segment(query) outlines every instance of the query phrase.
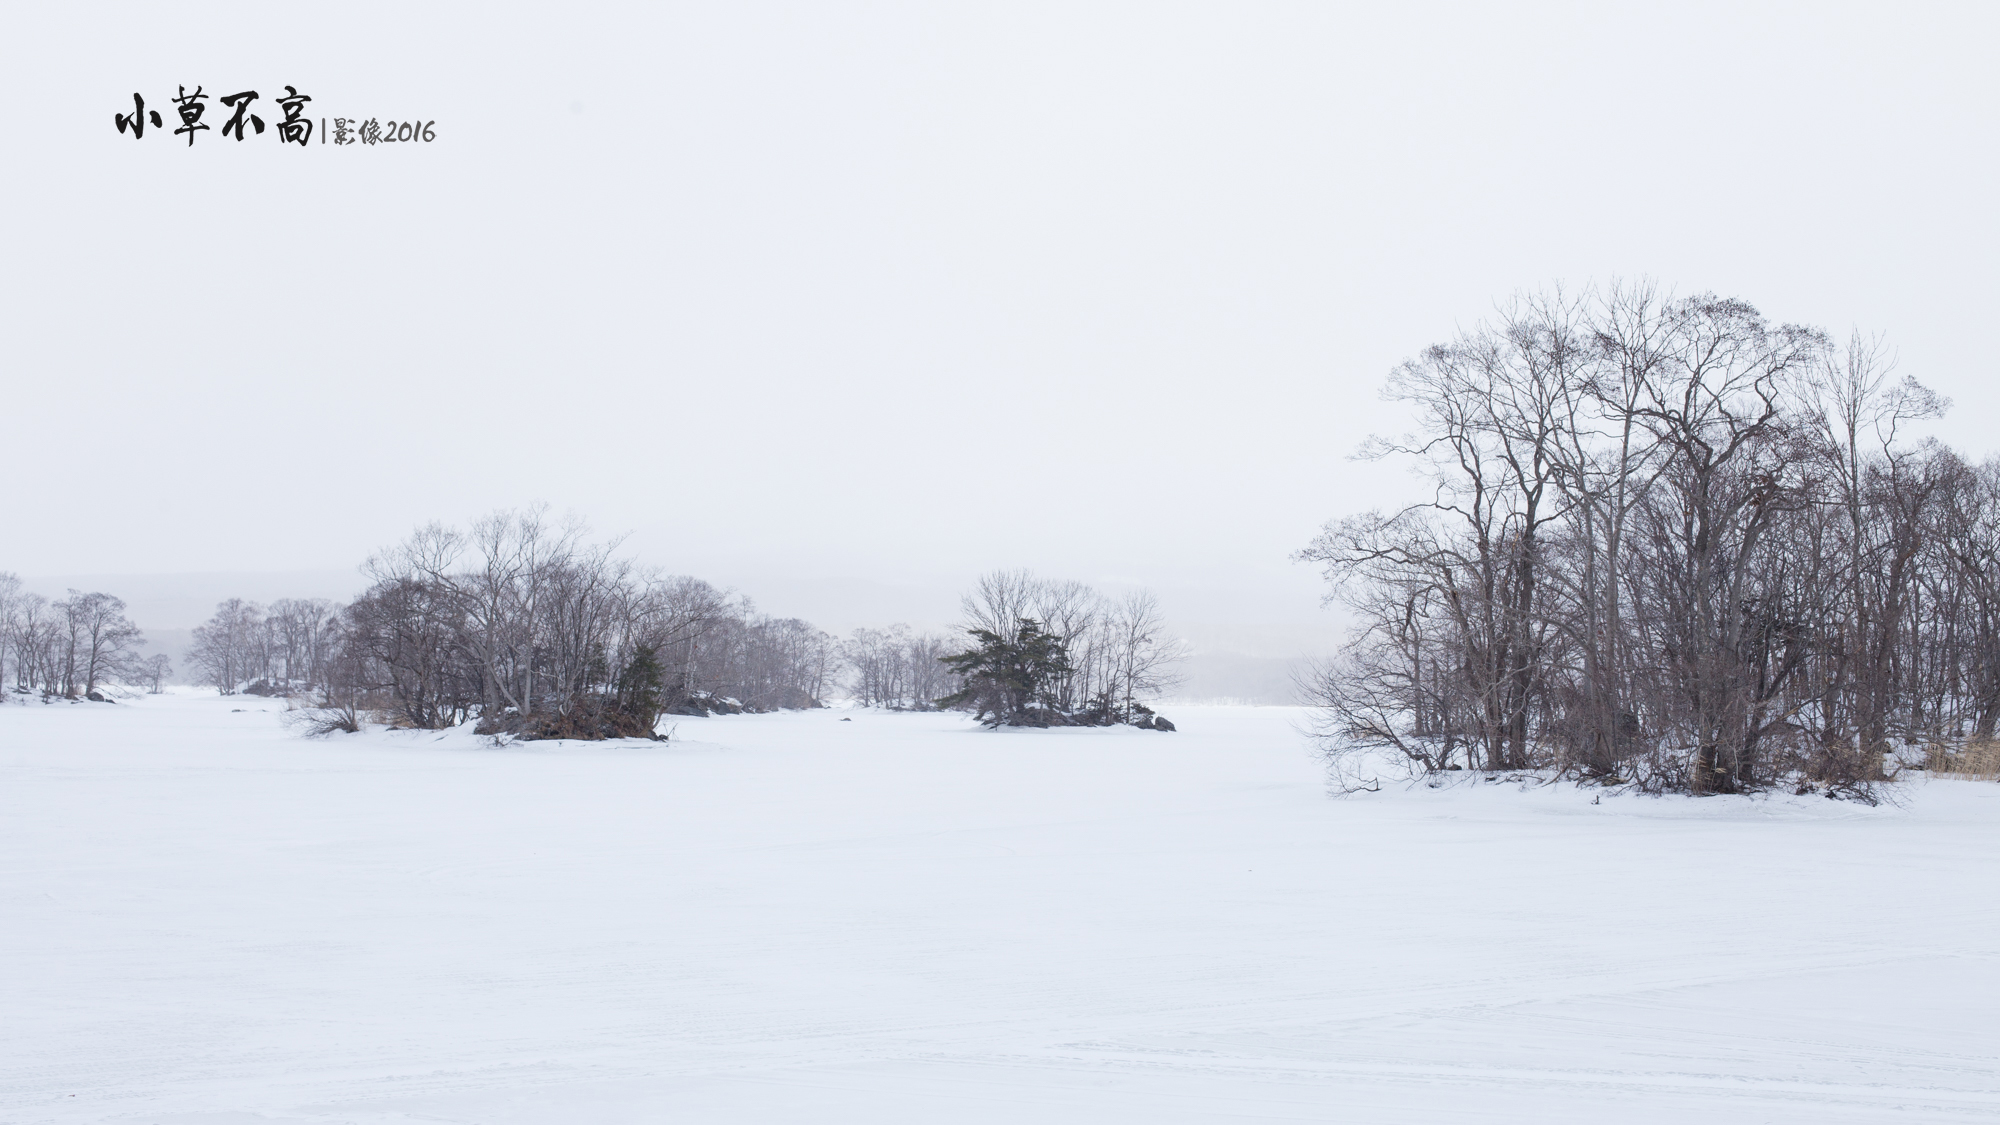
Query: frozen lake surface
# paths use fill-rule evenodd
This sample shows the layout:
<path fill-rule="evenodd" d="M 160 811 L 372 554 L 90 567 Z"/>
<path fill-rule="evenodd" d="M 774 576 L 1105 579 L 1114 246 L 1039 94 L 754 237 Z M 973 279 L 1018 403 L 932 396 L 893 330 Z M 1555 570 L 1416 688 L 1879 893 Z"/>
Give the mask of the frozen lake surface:
<path fill-rule="evenodd" d="M 1485 783 L 1330 800 L 1289 709 L 1168 708 L 1181 731 L 982 732 L 959 717 L 835 711 L 681 721 L 673 744 L 492 746 L 464 733 L 373 733 L 312 742 L 287 734 L 271 701 L 178 694 L 108 705 L 0 706 L 0 1121 L 180 1124 L 658 1122 L 1845 1122 L 1990 1120 L 2000 1115 L 2000 786 L 1948 781 L 1910 783 L 1879 809 L 1811 798 L 1653 799 Z"/>

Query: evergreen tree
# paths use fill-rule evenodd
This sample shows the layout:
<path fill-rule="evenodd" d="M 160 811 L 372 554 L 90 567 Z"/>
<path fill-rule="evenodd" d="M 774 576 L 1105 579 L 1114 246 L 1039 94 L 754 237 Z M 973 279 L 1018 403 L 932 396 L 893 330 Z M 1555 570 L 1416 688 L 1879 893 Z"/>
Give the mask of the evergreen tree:
<path fill-rule="evenodd" d="M 968 708 L 987 726 L 1049 726 L 1048 688 L 1072 670 L 1068 653 L 1062 639 L 1045 631 L 1041 622 L 1027 618 L 1019 618 L 1012 640 L 990 629 L 976 628 L 967 631 L 979 644 L 968 652 L 943 658 L 943 662 L 966 681 L 964 689 L 940 701 L 943 706 Z"/>

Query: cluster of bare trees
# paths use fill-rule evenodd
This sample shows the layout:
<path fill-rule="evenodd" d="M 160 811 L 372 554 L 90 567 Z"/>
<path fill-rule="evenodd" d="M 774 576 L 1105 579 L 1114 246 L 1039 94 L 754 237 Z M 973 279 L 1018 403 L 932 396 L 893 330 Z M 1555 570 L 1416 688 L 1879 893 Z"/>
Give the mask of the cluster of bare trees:
<path fill-rule="evenodd" d="M 847 692 L 858 704 L 904 710 L 935 709 L 939 700 L 958 690 L 962 686 L 942 661 L 960 648 L 951 637 L 932 633 L 914 633 L 907 625 L 897 624 L 884 629 L 856 628 L 841 648 L 841 660 L 850 673 Z"/>
<path fill-rule="evenodd" d="M 479 718 L 482 731 L 537 737 L 649 736 L 664 713 L 693 714 L 817 706 L 841 667 L 836 639 L 803 621 L 760 616 L 749 602 L 697 580 L 643 569 L 616 555 L 616 543 L 591 543 L 578 523 L 555 524 L 537 509 L 493 514 L 464 530 L 433 523 L 369 560 L 363 569 L 370 585 L 348 605 L 321 599 L 282 599 L 267 606 L 231 598 L 195 634 L 188 658 L 201 681 L 222 691 L 318 697 L 317 720 L 323 729 L 357 729 L 365 714 L 379 714 L 398 725 L 436 729 Z"/>
<path fill-rule="evenodd" d="M 273 654 L 289 654 L 296 639 L 300 662 L 237 664 L 235 678 L 299 669 L 304 684 L 326 695 L 332 726 L 354 727 L 363 711 L 379 711 L 402 725 L 436 729 L 479 718 L 482 731 L 537 737 L 650 736 L 662 715 L 817 706 L 837 666 L 837 642 L 803 621 L 759 616 L 750 603 L 695 579 L 646 570 L 616 555 L 616 543 L 590 543 L 580 524 L 552 524 L 541 510 L 495 513 L 465 531 L 433 523 L 363 567 L 372 584 L 353 603 L 321 619 L 318 603 L 279 603 L 263 620 Z M 244 608 L 226 602 L 209 627 L 219 642 Z M 279 606 L 313 609 L 310 620 L 293 629 Z"/>
<path fill-rule="evenodd" d="M 241 689 L 261 694 L 301 694 L 327 688 L 332 682 L 334 663 L 344 637 L 342 607 L 328 598 L 280 599 L 266 609 L 257 603 L 234 598 L 221 603 L 210 621 L 196 628 L 185 660 L 202 682 L 229 694 Z"/>
<path fill-rule="evenodd" d="M 685 681 L 706 701 L 724 700 L 752 711 L 820 707 L 834 690 L 843 659 L 841 644 L 834 636 L 798 618 L 773 618 L 758 614 L 746 598 L 725 599 L 725 611 L 714 618 L 702 635 L 681 650 L 686 669 Z"/>
<path fill-rule="evenodd" d="M 552 527 L 539 512 L 495 514 L 474 524 L 469 533 L 434 523 L 369 561 L 364 570 L 373 583 L 348 609 L 349 636 L 342 678 L 379 696 L 400 721 L 418 727 L 446 727 L 480 715 L 490 728 L 579 734 L 604 724 L 648 734 L 664 706 L 671 647 L 681 646 L 722 608 L 721 599 L 700 583 L 639 572 L 607 544 L 589 545 L 578 526 Z"/>
<path fill-rule="evenodd" d="M 1368 454 L 1412 457 L 1436 490 L 1431 501 L 1393 513 L 1375 512 L 1332 522 L 1300 557 L 1318 563 L 1359 619 L 1354 641 L 1307 686 L 1328 717 L 1323 742 L 1334 756 L 1387 746 L 1421 770 L 1545 768 L 1601 780 L 1706 794 L 1796 781 L 1854 793 L 1881 775 L 1895 745 L 1990 738 L 2000 711 L 2000 464 L 1973 465 L 1937 443 L 1911 439 L 1910 423 L 1940 414 L 1946 404 L 1912 379 L 1894 380 L 1878 344 L 1860 339 L 1838 348 L 1818 329 L 1769 323 L 1746 302 L 1705 296 L 1673 300 L 1646 286 L 1521 298 L 1498 319 L 1399 367 L 1387 392 L 1417 414 L 1414 437 L 1371 444 Z"/>
<path fill-rule="evenodd" d="M 52 600 L 24 590 L 17 575 L 0 572 L 0 678 L 11 683 L 15 691 L 53 697 L 76 698 L 98 694 L 99 688 L 114 683 L 150 684 L 156 689 L 167 672 L 164 656 L 141 660 L 136 649 L 144 642 L 140 630 L 125 616 L 125 602 L 107 593 L 69 590 L 65 598 Z"/>
<path fill-rule="evenodd" d="M 1116 601 L 1079 582 L 1043 579 L 1019 570 L 988 573 L 962 601 L 964 628 L 977 646 L 944 659 L 965 681 L 951 701 L 999 723 L 1045 725 L 1062 722 L 1115 723 L 1153 720 L 1144 703 L 1178 684 L 1177 665 L 1187 656 L 1186 644 L 1168 632 L 1155 595 L 1137 590 Z"/>

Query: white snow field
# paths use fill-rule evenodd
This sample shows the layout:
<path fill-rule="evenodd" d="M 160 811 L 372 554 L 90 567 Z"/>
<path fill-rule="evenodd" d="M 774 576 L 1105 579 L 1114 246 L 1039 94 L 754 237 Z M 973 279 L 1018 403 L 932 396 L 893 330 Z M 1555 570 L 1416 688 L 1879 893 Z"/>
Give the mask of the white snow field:
<path fill-rule="evenodd" d="M 871 1122 L 1846 1122 L 1990 1120 L 2000 1115 L 2000 905 L 1994 877 L 2000 786 L 1944 780 L 1901 785 L 1898 805 L 1872 809 L 1814 798 L 1654 799 L 1485 783 L 1330 800 L 1288 709 L 1174 708 L 1181 731 L 979 731 L 960 717 L 843 711 L 679 721 L 673 744 L 491 746 L 464 732 L 294 738 L 270 701 L 181 694 L 107 704 L 0 706 L 0 1121 L 232 1125 L 278 1123 Z"/>

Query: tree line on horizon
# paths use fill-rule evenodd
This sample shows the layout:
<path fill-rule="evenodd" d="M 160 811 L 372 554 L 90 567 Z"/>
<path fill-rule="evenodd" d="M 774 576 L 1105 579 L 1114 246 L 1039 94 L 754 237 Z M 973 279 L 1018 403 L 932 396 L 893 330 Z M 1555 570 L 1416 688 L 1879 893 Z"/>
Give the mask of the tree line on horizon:
<path fill-rule="evenodd" d="M 974 634 L 860 628 L 844 641 L 802 620 L 761 615 L 748 599 L 696 579 L 639 567 L 575 522 L 557 524 L 539 508 L 492 514 L 463 530 L 434 522 L 366 561 L 367 588 L 346 604 L 323 598 L 280 599 L 268 605 L 228 598 L 194 634 L 182 661 L 188 678 L 222 692 L 283 696 L 302 704 L 315 731 L 357 730 L 371 718 L 406 727 L 440 729 L 476 719 L 480 732 L 531 739 L 653 736 L 661 717 L 818 707 L 839 691 L 864 706 L 911 710 L 963 707 L 998 726 L 1151 719 L 1142 702 L 1173 684 L 1167 667 L 1181 655 L 1149 594 L 1114 603 L 1081 584 L 1044 581 L 1022 571 L 990 574 L 966 603 L 969 630 L 1004 618 L 1005 645 L 1020 627 L 1011 615 L 1039 614 L 1049 621 L 1063 658 L 1012 699 L 1019 706 L 979 707 L 991 669 L 961 668 L 952 661 L 977 646 Z M 0 575 L 0 672 L 11 672 L 17 691 L 74 699 L 113 681 L 161 690 L 170 669 L 163 655 L 140 661 L 133 650 L 143 639 L 115 596 L 74 592 L 59 603 L 22 593 L 18 579 Z"/>
<path fill-rule="evenodd" d="M 1382 749 L 1423 775 L 1449 770 L 1539 771 L 1656 791 L 1735 792 L 1781 785 L 1864 798 L 1905 748 L 1942 752 L 1991 742 L 2000 713 L 2000 461 L 1976 462 L 1911 430 L 1949 405 L 1913 378 L 1897 378 L 1879 341 L 1858 337 L 1841 347 L 1819 328 L 1771 323 L 1747 302 L 1705 295 L 1674 299 L 1645 284 L 1521 297 L 1488 322 L 1399 366 L 1384 395 L 1409 407 L 1416 425 L 1409 437 L 1371 442 L 1363 456 L 1406 458 L 1423 476 L 1430 498 L 1407 507 L 1337 518 L 1298 557 L 1316 563 L 1358 621 L 1349 644 L 1302 685 L 1322 711 L 1321 747 L 1343 769 Z"/>

